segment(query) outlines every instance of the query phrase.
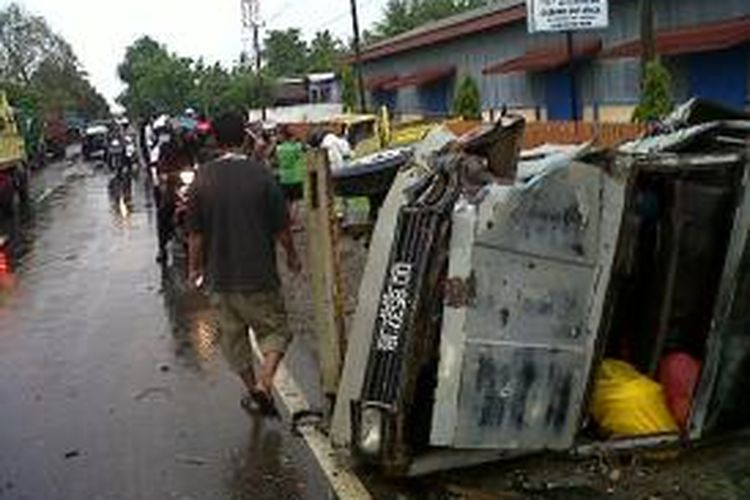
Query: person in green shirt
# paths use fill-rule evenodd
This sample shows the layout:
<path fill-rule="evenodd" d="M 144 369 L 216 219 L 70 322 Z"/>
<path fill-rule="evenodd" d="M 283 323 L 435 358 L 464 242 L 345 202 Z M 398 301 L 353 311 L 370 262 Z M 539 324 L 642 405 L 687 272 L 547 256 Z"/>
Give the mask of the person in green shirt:
<path fill-rule="evenodd" d="M 304 151 L 302 143 L 294 138 L 290 131 L 287 127 L 283 127 L 280 132 L 280 140 L 276 147 L 276 156 L 279 182 L 284 193 L 288 204 L 293 224 L 297 226 L 298 218 L 297 202 L 303 198 L 304 194 L 304 181 L 306 172 Z"/>

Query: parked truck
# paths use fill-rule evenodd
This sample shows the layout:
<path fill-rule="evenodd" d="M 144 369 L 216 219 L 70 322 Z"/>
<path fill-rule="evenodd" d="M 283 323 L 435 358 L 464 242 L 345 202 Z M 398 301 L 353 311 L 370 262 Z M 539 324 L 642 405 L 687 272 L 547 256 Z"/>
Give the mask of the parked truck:
<path fill-rule="evenodd" d="M 24 139 L 19 131 L 14 113 L 4 93 L 0 91 L 0 212 L 8 213 L 13 211 L 17 203 L 24 204 L 28 198 L 28 170 Z"/>
<path fill-rule="evenodd" d="M 43 135 L 46 148 L 46 153 L 49 158 L 55 161 L 64 159 L 66 149 L 70 142 L 69 129 L 64 116 L 61 112 L 48 112 L 44 114 L 43 129 Z"/>

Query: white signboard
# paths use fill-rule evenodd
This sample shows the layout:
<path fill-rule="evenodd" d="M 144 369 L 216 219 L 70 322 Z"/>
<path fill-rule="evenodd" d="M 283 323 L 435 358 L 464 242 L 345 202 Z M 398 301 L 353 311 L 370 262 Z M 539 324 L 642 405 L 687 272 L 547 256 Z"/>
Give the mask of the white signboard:
<path fill-rule="evenodd" d="M 530 33 L 541 32 L 575 31 L 578 30 L 608 28 L 608 0 L 527 0 L 528 28 Z"/>

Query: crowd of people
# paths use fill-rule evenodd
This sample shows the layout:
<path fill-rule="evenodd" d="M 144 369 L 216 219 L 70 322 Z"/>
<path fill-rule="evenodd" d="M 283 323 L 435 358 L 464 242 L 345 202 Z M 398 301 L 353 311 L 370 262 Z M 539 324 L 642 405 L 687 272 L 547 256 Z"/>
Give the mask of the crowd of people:
<path fill-rule="evenodd" d="M 288 127 L 274 127 L 247 123 L 241 114 L 229 113 L 209 122 L 188 109 L 182 118 L 155 117 L 143 129 L 144 156 L 148 163 L 157 213 L 158 237 L 157 261 L 164 265 L 168 260 L 168 244 L 175 238 L 177 226 L 183 223 L 187 250 L 187 284 L 209 291 L 217 313 L 221 349 L 230 366 L 243 382 L 246 392 L 240 403 L 247 411 L 270 415 L 275 413 L 271 392 L 274 375 L 291 341 L 277 265 L 276 248 L 281 247 L 286 258 L 286 265 L 293 274 L 301 272 L 301 262 L 295 247 L 292 233 L 299 223 L 299 201 L 303 198 L 306 173 L 305 150 L 308 146 L 326 148 L 333 167 L 340 167 L 351 152 L 347 142 L 330 133 L 315 131 L 305 143 L 298 139 Z M 255 374 L 248 329 L 252 329 L 263 356 L 260 372 Z"/>

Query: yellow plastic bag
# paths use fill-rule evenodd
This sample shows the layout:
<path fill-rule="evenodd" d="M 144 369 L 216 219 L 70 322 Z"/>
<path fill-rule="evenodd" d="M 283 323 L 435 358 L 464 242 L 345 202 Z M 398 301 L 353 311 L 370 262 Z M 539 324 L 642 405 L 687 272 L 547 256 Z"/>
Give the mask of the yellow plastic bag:
<path fill-rule="evenodd" d="M 610 437 L 626 437 L 678 432 L 678 427 L 667 406 L 661 385 L 638 372 L 634 367 L 623 361 L 607 359 L 600 365 L 596 378 L 591 403 L 590 412 L 600 429 Z"/>

